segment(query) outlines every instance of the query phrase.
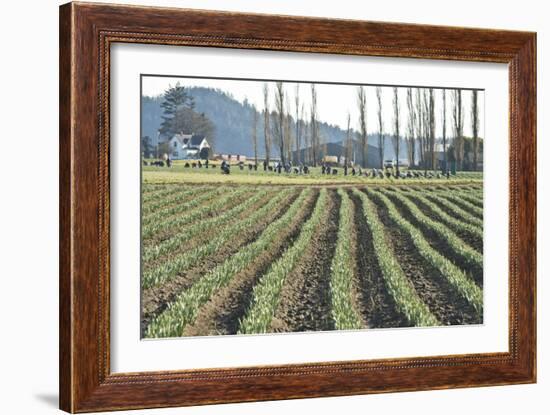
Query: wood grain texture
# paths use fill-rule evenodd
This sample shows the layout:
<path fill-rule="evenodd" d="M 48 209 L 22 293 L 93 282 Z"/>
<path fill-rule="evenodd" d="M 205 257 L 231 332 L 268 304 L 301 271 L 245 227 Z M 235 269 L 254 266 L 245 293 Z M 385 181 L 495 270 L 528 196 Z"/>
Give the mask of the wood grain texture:
<path fill-rule="evenodd" d="M 60 8 L 60 407 L 67 412 L 79 412 L 311 397 L 535 382 L 536 377 L 536 304 L 536 37 L 534 33 L 311 18 L 79 3 L 69 3 Z M 455 60 L 509 63 L 510 72 L 510 333 L 509 353 L 305 364 L 276 366 L 120 374 L 110 373 L 109 312 L 109 91 L 110 45 L 117 42 L 180 45 Z"/>

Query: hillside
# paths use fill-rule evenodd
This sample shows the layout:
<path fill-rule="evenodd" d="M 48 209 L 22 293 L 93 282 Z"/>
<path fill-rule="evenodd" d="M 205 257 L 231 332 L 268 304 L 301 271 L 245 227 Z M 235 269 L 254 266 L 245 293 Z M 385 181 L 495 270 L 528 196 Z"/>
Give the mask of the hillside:
<path fill-rule="evenodd" d="M 198 87 L 189 88 L 189 94 L 194 97 L 197 111 L 204 114 L 211 120 L 215 127 L 214 137 L 209 140 L 214 146 L 217 153 L 237 153 L 249 156 L 253 155 L 253 146 L 251 141 L 252 107 L 247 103 L 242 103 L 220 90 Z M 163 97 L 153 97 L 143 96 L 142 103 L 141 135 L 150 137 L 156 145 L 157 133 L 162 121 L 162 110 L 160 106 Z M 346 132 L 338 127 L 321 121 L 319 125 L 320 134 L 327 143 L 341 143 L 345 136 Z M 258 150 L 259 156 L 263 156 L 265 152 L 264 146 L 263 117 L 259 117 L 258 124 Z M 374 155 L 377 145 L 377 136 L 372 134 L 368 138 L 370 152 Z M 391 140 L 387 137 L 384 158 L 393 158 L 393 148 L 391 144 Z M 402 142 L 401 158 L 406 158 L 406 143 Z M 277 154 L 277 150 L 274 146 L 271 154 Z"/>

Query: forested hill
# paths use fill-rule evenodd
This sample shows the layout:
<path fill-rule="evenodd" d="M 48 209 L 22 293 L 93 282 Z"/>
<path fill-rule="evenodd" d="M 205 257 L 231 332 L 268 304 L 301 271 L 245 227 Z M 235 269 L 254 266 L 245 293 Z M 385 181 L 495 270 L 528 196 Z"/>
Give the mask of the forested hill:
<path fill-rule="evenodd" d="M 200 113 L 204 113 L 209 120 L 214 124 L 215 130 L 213 141 L 216 153 L 223 153 L 244 154 L 250 156 L 254 153 L 251 138 L 252 120 L 253 114 L 252 107 L 247 103 L 242 103 L 220 90 L 200 87 L 188 88 L 188 92 L 195 100 L 195 110 Z M 142 136 L 149 136 L 153 141 L 156 145 L 157 132 L 162 122 L 162 96 L 156 97 L 150 97 L 144 96 L 142 100 Z M 341 143 L 345 136 L 346 132 L 338 127 L 320 121 L 320 134 L 326 142 Z M 264 138 L 263 115 L 258 118 L 258 152 L 261 157 L 266 152 L 263 145 Z M 394 155 L 391 140 L 387 138 L 385 148 L 385 157 Z M 377 140 L 376 136 L 370 135 L 368 144 L 376 146 Z M 403 142 L 401 156 L 406 158 L 406 146 Z M 273 147 L 272 154 L 277 154 L 277 150 Z"/>

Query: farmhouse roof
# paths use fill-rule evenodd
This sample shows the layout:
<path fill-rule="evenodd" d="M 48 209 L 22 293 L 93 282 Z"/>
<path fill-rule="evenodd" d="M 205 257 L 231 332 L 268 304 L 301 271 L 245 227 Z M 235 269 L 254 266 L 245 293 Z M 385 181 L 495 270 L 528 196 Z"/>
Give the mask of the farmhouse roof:
<path fill-rule="evenodd" d="M 200 145 L 205 138 L 205 136 L 203 135 L 197 135 L 195 134 L 191 137 L 189 145 L 192 146 L 200 146 Z"/>
<path fill-rule="evenodd" d="M 192 136 L 191 134 L 187 134 L 177 133 L 171 138 L 174 138 L 178 140 L 182 145 L 186 145 L 188 143 Z"/>

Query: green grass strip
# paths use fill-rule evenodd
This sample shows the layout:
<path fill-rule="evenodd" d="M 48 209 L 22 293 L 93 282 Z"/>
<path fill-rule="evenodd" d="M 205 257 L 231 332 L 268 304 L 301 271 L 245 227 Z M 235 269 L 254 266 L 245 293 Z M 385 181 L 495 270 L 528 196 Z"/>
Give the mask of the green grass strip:
<path fill-rule="evenodd" d="M 181 336 L 186 326 L 194 322 L 201 306 L 205 304 L 215 292 L 228 284 L 235 275 L 243 270 L 253 262 L 261 252 L 270 248 L 280 233 L 285 231 L 292 223 L 294 219 L 304 207 L 312 193 L 312 189 L 305 189 L 291 205 L 283 216 L 269 225 L 255 241 L 245 246 L 214 269 L 207 273 L 188 289 L 182 292 L 173 303 L 171 303 L 165 311 L 153 319 L 147 329 L 147 337 L 174 337 Z"/>
<path fill-rule="evenodd" d="M 471 265 L 483 267 L 483 255 L 468 245 L 446 226 L 445 225 L 430 218 L 426 215 L 412 202 L 400 192 L 389 192 L 384 189 L 380 189 L 380 192 L 391 195 L 399 200 L 416 220 L 427 228 L 433 231 L 441 238 L 446 241 L 453 251 Z"/>
<path fill-rule="evenodd" d="M 142 284 L 143 288 L 150 288 L 173 278 L 206 257 L 216 252 L 233 239 L 238 234 L 257 223 L 262 221 L 267 214 L 281 208 L 280 203 L 288 194 L 284 192 L 280 192 L 272 199 L 261 208 L 242 220 L 234 222 L 232 225 L 220 231 L 216 236 L 206 243 L 183 252 L 158 265 L 151 269 L 147 270 L 143 273 Z"/>
<path fill-rule="evenodd" d="M 461 295 L 470 303 L 481 316 L 483 311 L 483 294 L 481 289 L 477 286 L 473 280 L 466 275 L 463 271 L 442 255 L 432 248 L 423 236 L 422 233 L 403 217 L 397 209 L 392 201 L 381 191 L 375 193 L 371 190 L 367 190 L 369 194 L 378 197 L 382 202 L 387 210 L 390 217 L 397 225 L 409 235 L 419 254 L 423 257 L 441 273 L 457 291 Z"/>
<path fill-rule="evenodd" d="M 305 252 L 314 234 L 326 212 L 327 200 L 327 193 L 326 189 L 322 189 L 312 214 L 306 223 L 302 227 L 299 236 L 291 246 L 282 255 L 279 259 L 272 263 L 267 272 L 263 275 L 258 284 L 254 287 L 252 297 L 253 297 L 251 305 L 246 315 L 240 322 L 239 333 L 246 334 L 256 334 L 268 332 L 275 312 L 279 303 L 280 295 L 283 286 L 287 275 L 291 272 Z"/>
<path fill-rule="evenodd" d="M 143 263 L 153 261 L 162 256 L 169 254 L 182 247 L 182 244 L 202 234 L 210 231 L 216 228 L 218 231 L 228 226 L 232 225 L 232 220 L 263 199 L 273 190 L 261 189 L 252 197 L 247 199 L 242 203 L 237 204 L 230 209 L 216 216 L 203 221 L 195 222 L 191 226 L 182 228 L 178 233 L 167 239 L 157 244 L 145 247 L 143 251 Z M 291 190 L 286 188 L 282 193 L 289 194 Z"/>
<path fill-rule="evenodd" d="M 415 201 L 419 201 L 427 206 L 437 217 L 448 225 L 456 229 L 467 232 L 472 235 L 481 239 L 483 238 L 483 231 L 478 227 L 464 222 L 455 218 L 448 214 L 427 198 L 420 194 L 415 192 L 414 194 L 407 194 L 400 192 L 402 194 L 410 200 Z"/>
<path fill-rule="evenodd" d="M 394 299 L 397 306 L 402 313 L 406 316 L 410 323 L 416 326 L 435 326 L 440 324 L 436 317 L 431 313 L 428 307 L 419 297 L 414 288 L 404 273 L 390 246 L 387 244 L 383 225 L 379 218 L 375 205 L 371 202 L 366 194 L 354 188 L 353 191 L 360 199 L 362 203 L 363 213 L 372 234 L 374 250 L 388 291 Z"/>
<path fill-rule="evenodd" d="M 341 203 L 339 215 L 339 226 L 337 243 L 331 266 L 331 280 L 330 284 L 331 290 L 332 310 L 332 314 L 336 329 L 341 330 L 359 329 L 363 327 L 363 321 L 356 309 L 352 297 L 354 273 L 354 265 L 350 235 L 354 233 L 353 212 L 353 205 L 346 191 L 339 187 L 338 192 L 341 199 Z"/>

